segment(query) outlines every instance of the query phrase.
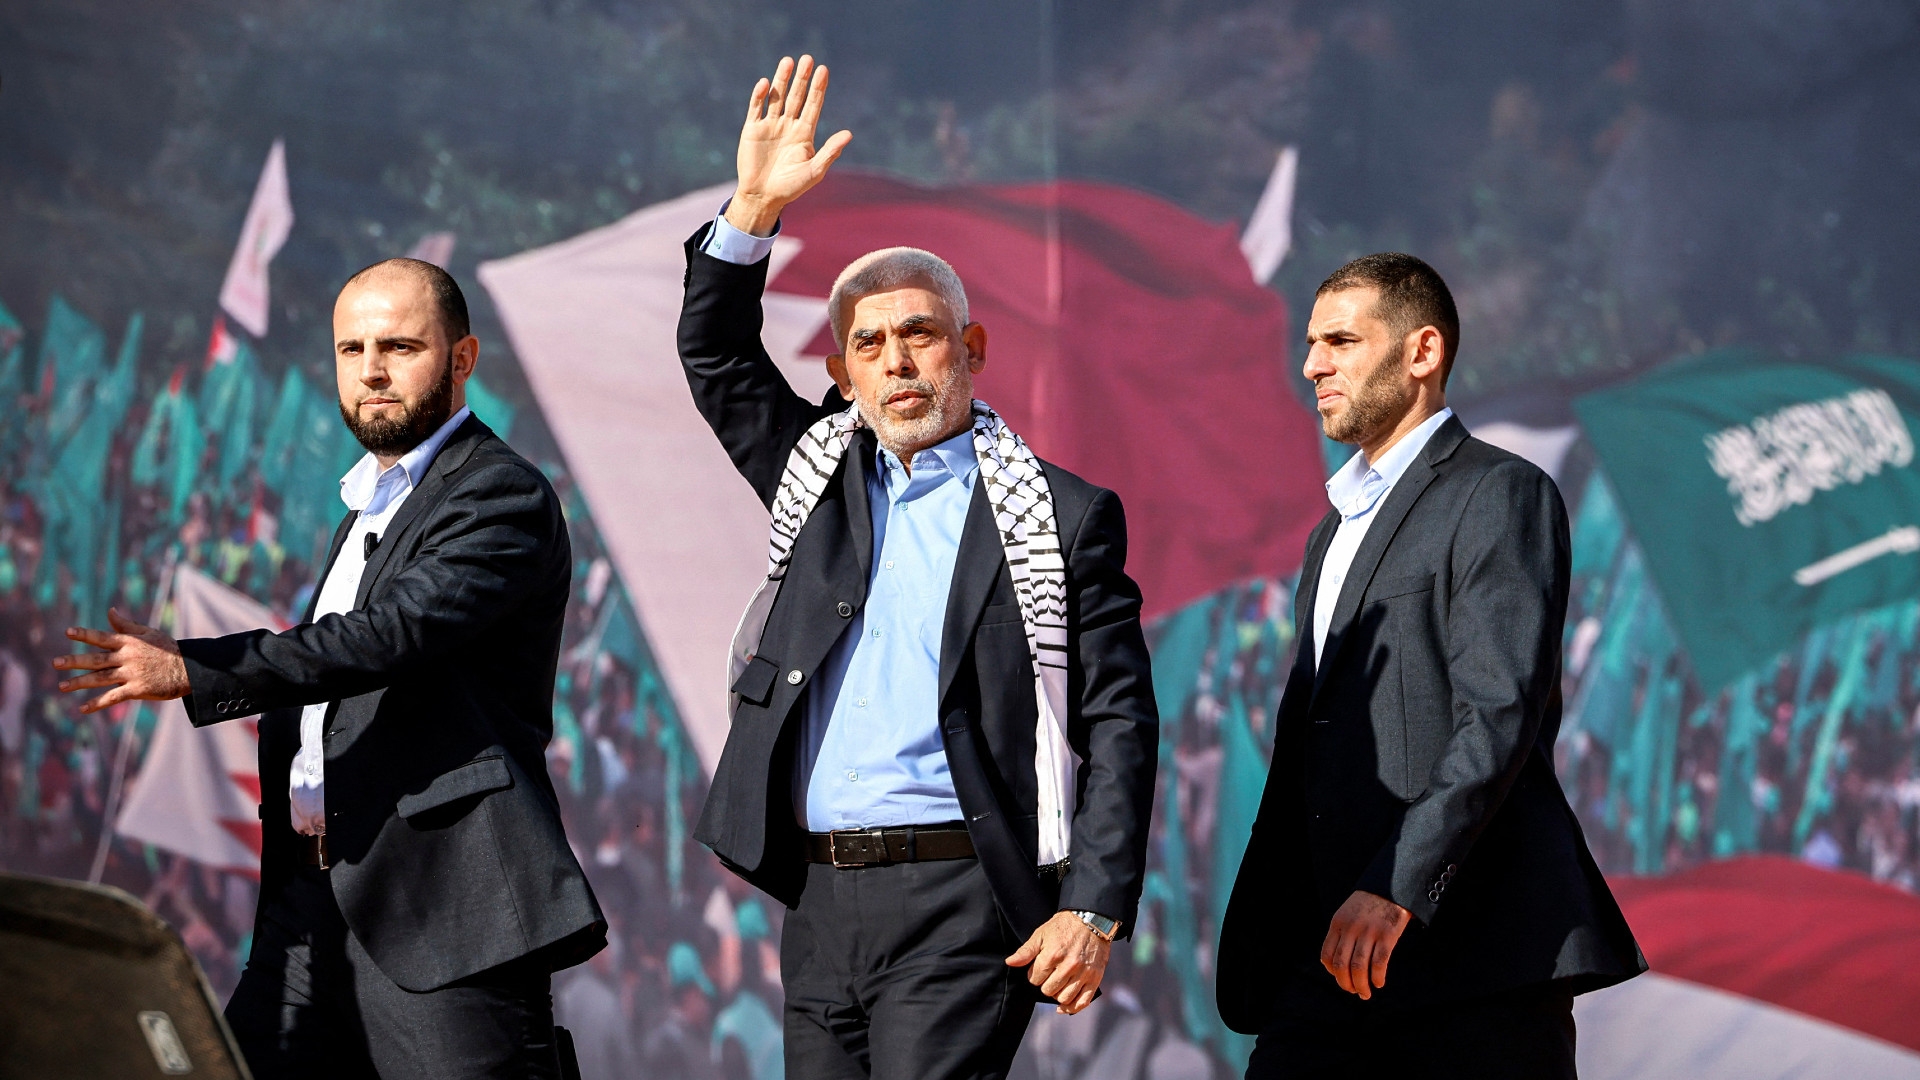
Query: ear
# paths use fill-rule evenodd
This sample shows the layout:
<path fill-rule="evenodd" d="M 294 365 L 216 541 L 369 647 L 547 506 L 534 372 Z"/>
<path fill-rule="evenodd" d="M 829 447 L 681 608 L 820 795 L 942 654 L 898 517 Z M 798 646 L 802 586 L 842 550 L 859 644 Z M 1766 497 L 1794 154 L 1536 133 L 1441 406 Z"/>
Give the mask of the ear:
<path fill-rule="evenodd" d="M 987 333 L 983 325 L 974 321 L 963 328 L 961 337 L 968 353 L 968 365 L 970 372 L 976 375 L 982 371 L 986 363 L 987 353 Z"/>
<path fill-rule="evenodd" d="M 854 391 L 843 354 L 835 353 L 826 357 L 826 365 L 829 374 L 837 386 L 844 400 L 853 401 L 855 397 Z"/>
<path fill-rule="evenodd" d="M 472 374 L 476 366 L 479 349 L 479 343 L 476 336 L 470 334 L 454 344 L 451 353 L 452 375 L 456 386 L 463 385 Z"/>
<path fill-rule="evenodd" d="M 1409 372 L 1417 380 L 1423 381 L 1438 376 L 1443 372 L 1446 359 L 1444 340 L 1438 328 L 1428 325 L 1411 332 L 1407 339 L 1409 358 Z"/>

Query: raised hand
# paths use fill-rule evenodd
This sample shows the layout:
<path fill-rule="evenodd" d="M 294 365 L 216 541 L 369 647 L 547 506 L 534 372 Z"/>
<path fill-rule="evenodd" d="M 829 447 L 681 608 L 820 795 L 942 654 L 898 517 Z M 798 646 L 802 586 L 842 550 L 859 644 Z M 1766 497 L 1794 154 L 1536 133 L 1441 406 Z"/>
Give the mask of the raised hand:
<path fill-rule="evenodd" d="M 735 227 L 756 236 L 770 236 L 783 208 L 817 184 L 852 139 L 850 131 L 835 132 L 816 152 L 814 142 L 829 77 L 828 68 L 804 54 L 796 65 L 790 56 L 781 60 L 771 81 L 762 78 L 753 90 L 737 153 L 738 185 L 725 217 Z"/>
<path fill-rule="evenodd" d="M 184 697 L 190 690 L 186 668 L 176 643 L 161 631 L 140 624 L 112 608 L 108 614 L 113 633 L 73 626 L 66 631 L 68 638 L 106 651 L 58 656 L 52 666 L 63 671 L 80 670 L 88 673 L 62 681 L 58 688 L 64 692 L 100 688 L 111 688 L 81 705 L 82 713 L 90 713 L 130 700 L 163 700 Z"/>

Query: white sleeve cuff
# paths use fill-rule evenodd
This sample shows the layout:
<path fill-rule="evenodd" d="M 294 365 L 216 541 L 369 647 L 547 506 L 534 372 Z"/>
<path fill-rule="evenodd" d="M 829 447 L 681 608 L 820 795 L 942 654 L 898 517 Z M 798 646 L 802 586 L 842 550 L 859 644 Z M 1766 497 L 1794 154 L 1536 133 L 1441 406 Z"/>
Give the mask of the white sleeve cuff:
<path fill-rule="evenodd" d="M 738 229 L 730 224 L 724 216 L 726 207 L 723 203 L 721 211 L 716 217 L 708 239 L 702 247 L 704 253 L 723 261 L 739 265 L 752 265 L 768 257 L 781 228 L 777 222 L 772 236 L 758 237 Z"/>

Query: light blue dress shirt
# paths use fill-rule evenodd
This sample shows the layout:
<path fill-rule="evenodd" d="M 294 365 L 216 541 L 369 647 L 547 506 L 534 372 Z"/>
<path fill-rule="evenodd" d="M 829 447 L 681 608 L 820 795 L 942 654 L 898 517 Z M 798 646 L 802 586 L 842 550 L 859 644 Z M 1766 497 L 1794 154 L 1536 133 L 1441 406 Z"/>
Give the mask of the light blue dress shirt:
<path fill-rule="evenodd" d="M 1334 612 L 1353 559 L 1375 517 L 1375 511 L 1435 433 L 1453 414 L 1451 408 L 1442 408 L 1381 455 L 1378 462 L 1369 463 L 1363 452 L 1357 452 L 1326 483 L 1328 498 L 1342 519 L 1323 559 L 1314 599 L 1313 636 L 1315 664 L 1317 669 Z"/>
<path fill-rule="evenodd" d="M 829 653 L 808 694 L 797 761 L 796 812 L 809 831 L 941 823 L 962 820 L 938 724 L 938 676 L 948 593 L 979 467 L 969 431 L 913 455 L 911 477 L 890 450 L 879 450 L 867 484 L 874 540 L 867 601 Z"/>
<path fill-rule="evenodd" d="M 873 533 L 873 556 L 867 601 L 829 653 L 808 694 L 796 764 L 795 815 L 809 831 L 947 823 L 962 820 L 938 724 L 938 677 L 948 594 L 979 467 L 969 431 L 913 455 L 911 477 L 892 452 L 880 448 L 867 483 Z M 768 257 L 775 237 L 756 237 L 727 223 L 724 204 L 701 250 L 724 261 L 747 266 Z"/>

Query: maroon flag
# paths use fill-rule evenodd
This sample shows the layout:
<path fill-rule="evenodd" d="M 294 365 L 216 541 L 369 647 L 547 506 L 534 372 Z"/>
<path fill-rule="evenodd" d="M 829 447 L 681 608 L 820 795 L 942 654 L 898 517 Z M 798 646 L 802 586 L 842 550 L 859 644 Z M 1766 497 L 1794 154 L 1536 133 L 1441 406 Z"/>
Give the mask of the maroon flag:
<path fill-rule="evenodd" d="M 1165 612 L 1247 576 L 1287 574 L 1299 567 L 1307 534 L 1327 509 L 1315 416 L 1289 391 L 1290 325 L 1281 297 L 1254 281 L 1233 226 L 1208 222 L 1147 194 L 1086 181 L 1024 186 L 926 188 L 872 175 L 836 174 L 787 210 L 782 234 L 800 240 L 801 250 L 769 284 L 770 292 L 825 297 L 837 272 L 864 252 L 897 244 L 925 248 L 951 261 L 967 286 L 971 317 L 988 329 L 988 364 L 976 390 L 1044 457 L 1122 494 L 1132 543 L 1128 566 L 1144 590 L 1149 614 Z M 803 352 L 822 356 L 835 348 L 824 328 Z"/>

